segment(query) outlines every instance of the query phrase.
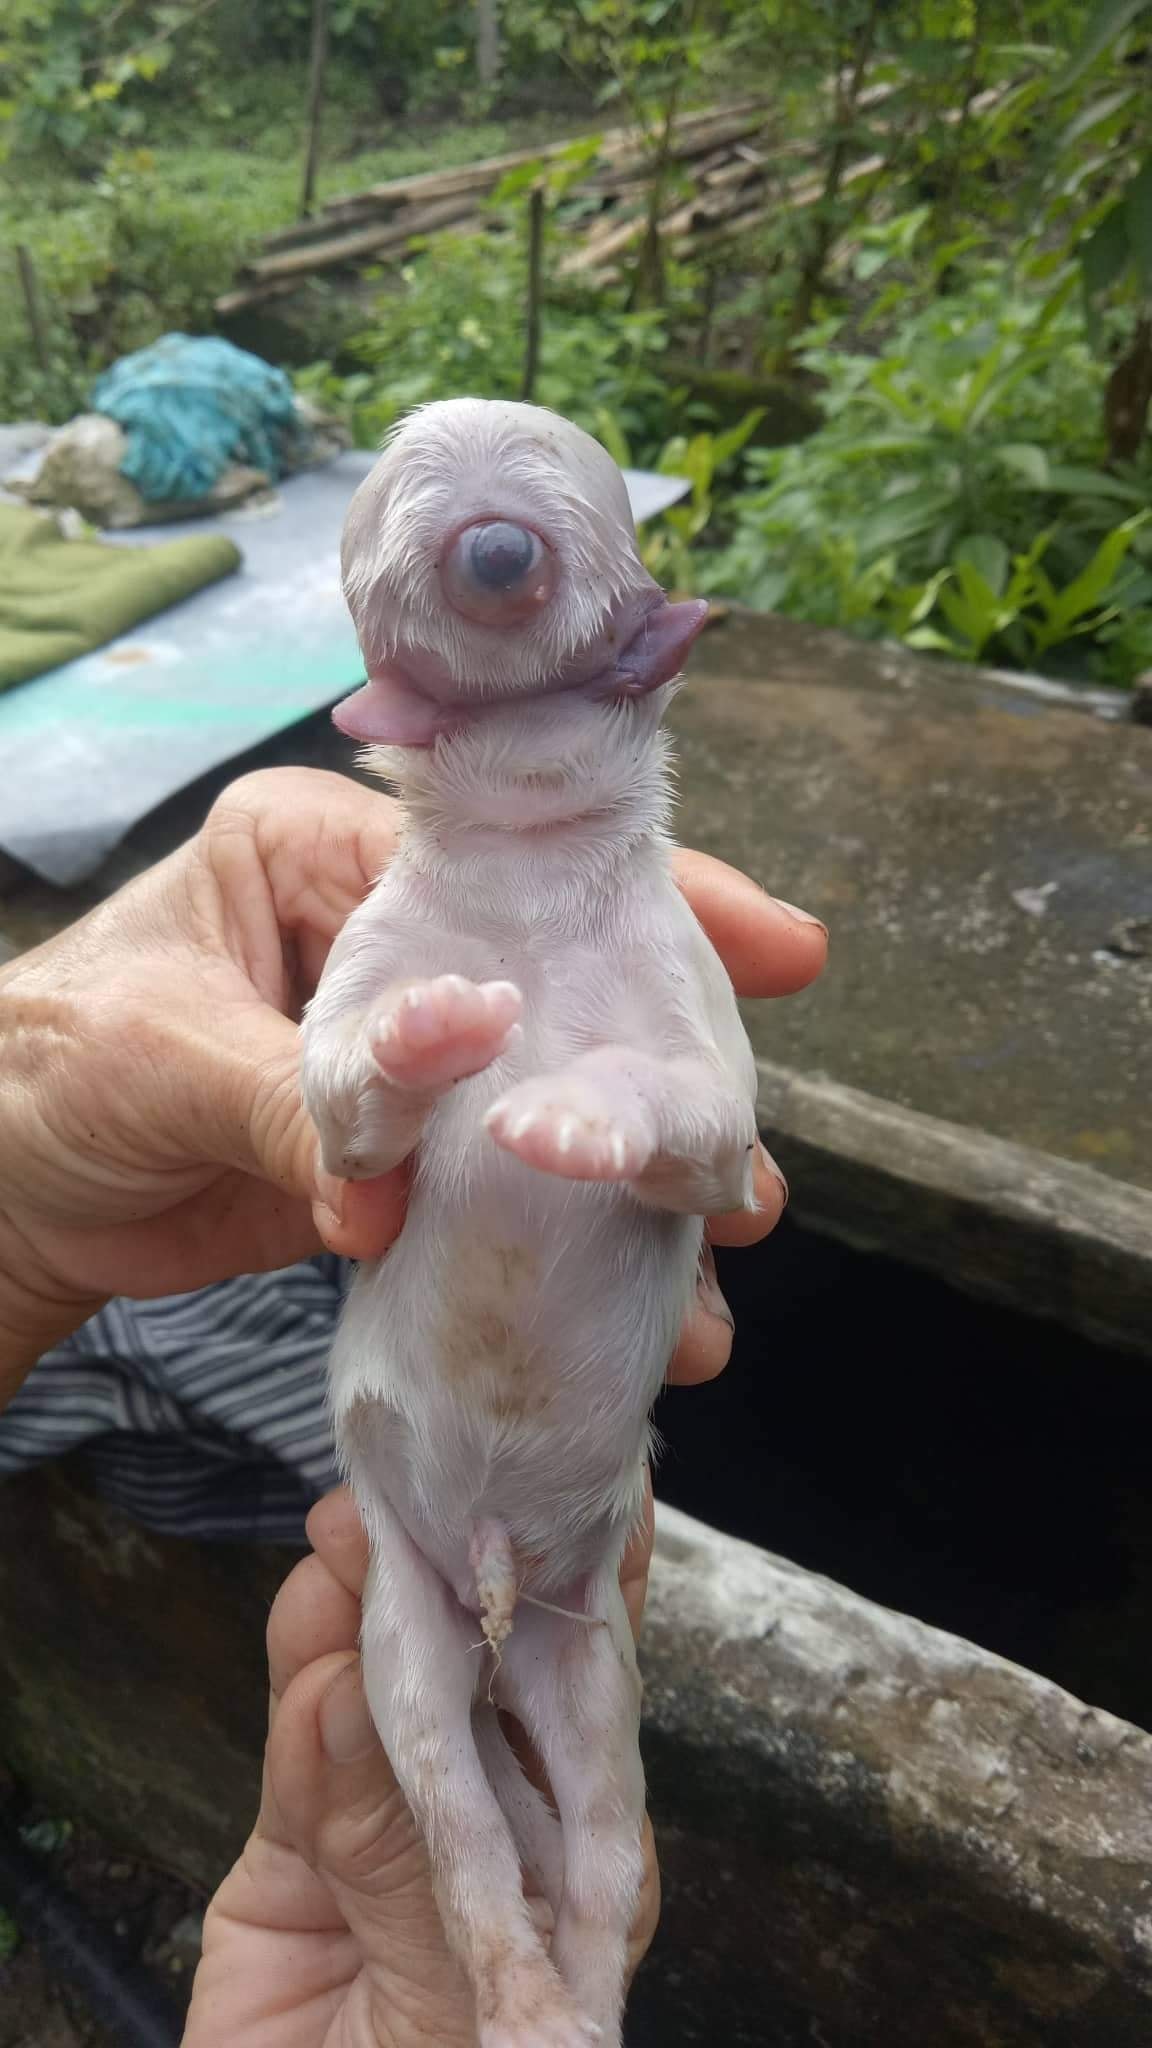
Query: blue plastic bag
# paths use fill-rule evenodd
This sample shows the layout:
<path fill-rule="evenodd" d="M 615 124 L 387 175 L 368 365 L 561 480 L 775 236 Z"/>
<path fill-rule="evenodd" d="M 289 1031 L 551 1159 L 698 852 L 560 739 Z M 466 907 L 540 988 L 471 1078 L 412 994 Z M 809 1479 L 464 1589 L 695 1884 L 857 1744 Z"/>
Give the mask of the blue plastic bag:
<path fill-rule="evenodd" d="M 171 334 L 143 350 L 122 359 L 100 377 L 91 392 L 90 408 L 117 421 L 127 434 L 127 447 L 120 469 L 148 502 L 184 502 L 205 497 L 230 463 L 245 463 L 279 479 L 285 456 L 299 433 L 291 383 L 282 371 L 222 339 Z"/>

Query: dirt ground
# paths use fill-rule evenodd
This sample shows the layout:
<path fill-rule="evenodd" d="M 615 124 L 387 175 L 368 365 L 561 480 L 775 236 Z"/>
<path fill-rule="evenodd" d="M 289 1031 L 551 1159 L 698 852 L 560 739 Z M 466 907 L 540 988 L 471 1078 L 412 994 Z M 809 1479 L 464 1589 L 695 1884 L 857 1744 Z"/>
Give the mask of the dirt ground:
<path fill-rule="evenodd" d="M 18 1836 L 97 1927 L 110 1957 L 124 1965 L 141 1967 L 163 1984 L 178 2008 L 186 2002 L 198 1956 L 204 1899 L 168 1876 L 119 1854 L 87 1827 L 14 1801 L 5 1803 L 0 1825 Z M 108 2030 L 96 2021 L 10 1914 L 0 1922 L 0 2048 L 123 2048 Z"/>

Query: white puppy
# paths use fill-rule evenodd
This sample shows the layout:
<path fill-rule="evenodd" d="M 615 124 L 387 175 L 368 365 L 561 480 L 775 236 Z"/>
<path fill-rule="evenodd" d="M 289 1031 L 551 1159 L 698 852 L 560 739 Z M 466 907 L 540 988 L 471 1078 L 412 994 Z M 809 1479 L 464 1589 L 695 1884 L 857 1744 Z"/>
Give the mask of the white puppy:
<path fill-rule="evenodd" d="M 342 566 L 370 680 L 335 716 L 401 787 L 407 816 L 399 853 L 336 943 L 304 1027 L 304 1089 L 329 1171 L 352 1179 L 376 1175 L 417 1154 L 408 1221 L 389 1256 L 358 1274 L 331 1357 L 336 1435 L 372 1542 L 361 1648 L 371 1712 L 427 1842 L 446 1930 L 475 1987 L 480 2048 L 618 2048 L 628 1933 L 642 1873 L 638 1674 L 616 1574 L 641 1507 L 651 1408 L 695 1287 L 704 1213 L 752 1205 L 755 1069 L 727 976 L 670 874 L 668 754 L 659 719 L 705 606 L 668 603 L 640 564 L 623 478 L 603 449 L 568 423 L 533 407 L 462 399 L 417 411 L 395 433 L 348 513 Z M 521 1719 L 546 1766 L 560 1821 L 523 1777 L 500 1729 L 497 1707 Z M 546 1953 L 523 1899 L 525 1868 L 552 1902 L 555 1934 Z"/>

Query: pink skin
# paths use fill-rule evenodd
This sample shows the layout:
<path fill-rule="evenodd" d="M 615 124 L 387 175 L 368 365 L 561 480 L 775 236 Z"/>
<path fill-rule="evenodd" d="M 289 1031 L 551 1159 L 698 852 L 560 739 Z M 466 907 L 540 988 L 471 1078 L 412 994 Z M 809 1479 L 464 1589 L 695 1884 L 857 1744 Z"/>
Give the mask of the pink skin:
<path fill-rule="evenodd" d="M 398 746 L 431 747 L 437 738 L 474 722 L 488 710 L 514 700 L 510 697 L 489 696 L 481 700 L 447 694 L 457 685 L 437 673 L 415 648 L 376 670 L 363 687 L 333 709 L 333 721 L 342 732 L 359 741 Z M 643 621 L 640 629 L 612 661 L 589 676 L 580 672 L 584 664 L 577 660 L 534 694 L 542 695 L 571 689 L 590 699 L 624 699 L 648 694 L 677 676 L 708 615 L 707 601 L 690 600 L 673 603 L 661 596 Z"/>
<path fill-rule="evenodd" d="M 418 1092 L 437 1091 L 484 1069 L 503 1051 L 521 1010 L 521 994 L 511 983 L 496 981 L 477 985 L 451 974 L 398 991 L 375 1021 L 371 1033 L 372 1052 L 385 1078 L 396 1086 Z"/>
<path fill-rule="evenodd" d="M 370 681 L 333 715 L 352 738 L 431 754 L 388 764 L 409 798 L 407 834 L 395 861 L 337 942 L 305 1022 L 304 1088 L 329 1173 L 368 1180 L 420 1152 L 408 1223 L 389 1259 L 355 1284 L 332 1358 L 333 1411 L 348 1467 L 373 1531 L 361 1650 L 371 1713 L 427 1839 L 444 1925 L 475 1989 L 479 2048 L 620 2048 L 628 1931 L 644 1873 L 638 1679 L 615 1577 L 620 1548 L 640 1508 L 649 1409 L 700 1272 L 702 1216 L 755 1208 L 755 1065 L 722 965 L 676 890 L 664 835 L 666 777 L 658 714 L 708 613 L 704 602 L 670 603 L 642 569 L 608 457 L 562 423 L 460 400 L 463 464 L 531 464 L 524 510 L 462 520 L 488 489 L 449 490 L 457 459 L 436 407 L 384 458 L 394 469 L 410 442 L 448 468 L 428 509 L 377 539 L 361 503 L 344 557 Z M 548 1773 L 556 1814 L 525 1785 L 492 1709 L 515 1711 Z M 554 1920 L 548 1948 L 525 1906 L 524 1871 L 541 1884 Z M 617 1318 L 628 1337 L 622 1360 L 604 1340 Z M 651 698 L 629 715 L 596 708 Z M 604 534 L 587 516 L 603 498 Z"/>
<path fill-rule="evenodd" d="M 668 1143 L 678 1124 L 674 1104 L 681 1090 L 701 1104 L 715 1094 L 717 1123 L 725 1121 L 722 1098 L 706 1072 L 622 1048 L 604 1047 L 570 1064 L 565 1070 L 524 1080 L 492 1105 L 483 1121 L 498 1146 L 535 1170 L 571 1180 L 628 1183 L 665 1201 L 670 1154 L 686 1192 L 669 1206 L 684 1210 L 713 1207 L 721 1200 L 736 1209 L 746 1200 L 747 1154 L 737 1137 L 711 1159 L 699 1158 L 690 1122 Z M 511 1044 L 523 1006 L 519 990 L 511 982 L 474 983 L 450 973 L 392 991 L 369 1028 L 370 1050 L 386 1081 L 415 1107 L 492 1064 Z"/>

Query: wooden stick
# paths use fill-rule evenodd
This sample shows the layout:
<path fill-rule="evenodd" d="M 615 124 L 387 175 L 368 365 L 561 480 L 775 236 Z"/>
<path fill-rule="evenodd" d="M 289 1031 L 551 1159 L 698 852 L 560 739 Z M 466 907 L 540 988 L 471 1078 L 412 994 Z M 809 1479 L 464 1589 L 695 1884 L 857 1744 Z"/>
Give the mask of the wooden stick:
<path fill-rule="evenodd" d="M 16 244 L 15 253 L 34 351 L 40 370 L 45 374 L 50 373 L 51 361 L 39 290 L 39 285 L 31 253 L 24 244 Z"/>
<path fill-rule="evenodd" d="M 509 171 L 535 161 L 551 161 L 585 138 L 578 136 L 533 149 L 523 149 L 444 170 L 410 175 L 328 202 L 323 211 L 333 219 L 354 211 L 368 211 L 397 202 L 447 196 L 459 190 L 495 185 Z M 760 121 L 754 118 L 758 109 L 762 118 L 766 103 L 762 98 L 739 103 L 728 109 L 712 107 L 682 118 L 677 124 L 677 139 L 687 153 L 702 145 L 712 129 L 729 123 L 753 133 Z M 616 167 L 630 157 L 641 167 L 647 153 L 638 145 L 635 128 L 620 128 L 603 132 L 597 159 L 601 165 Z"/>
<path fill-rule="evenodd" d="M 525 355 L 520 397 L 527 402 L 533 399 L 539 363 L 542 303 L 543 248 L 545 212 L 545 195 L 543 187 L 538 184 L 531 191 L 529 199 L 529 229 L 525 348 Z"/>
<path fill-rule="evenodd" d="M 313 207 L 319 156 L 321 120 L 328 55 L 328 0 L 313 0 L 307 127 L 307 145 L 299 209 L 301 217 L 308 218 Z"/>
<path fill-rule="evenodd" d="M 358 230 L 335 237 L 323 243 L 288 250 L 248 265 L 248 273 L 254 281 L 267 282 L 275 279 L 309 275 L 404 245 L 418 235 L 453 224 L 473 211 L 469 195 L 421 207 L 408 207 L 391 220 L 372 222 Z"/>
<path fill-rule="evenodd" d="M 489 91 L 496 86 L 500 72 L 500 38 L 497 0 L 474 0 L 476 20 L 475 34 L 477 75 L 480 85 Z"/>

